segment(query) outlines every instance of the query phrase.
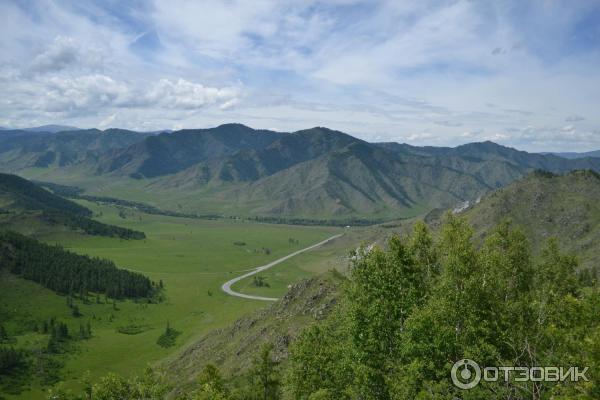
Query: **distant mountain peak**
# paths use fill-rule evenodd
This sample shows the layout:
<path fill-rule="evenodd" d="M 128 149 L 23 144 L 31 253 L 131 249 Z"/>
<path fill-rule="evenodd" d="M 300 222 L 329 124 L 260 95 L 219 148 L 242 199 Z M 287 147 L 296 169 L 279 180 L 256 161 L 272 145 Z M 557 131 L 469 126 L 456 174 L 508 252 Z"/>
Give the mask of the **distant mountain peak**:
<path fill-rule="evenodd" d="M 42 125 L 42 126 L 19 129 L 21 130 L 29 132 L 42 132 L 55 133 L 65 131 L 73 131 L 81 129 L 73 126 L 62 125 L 50 124 L 48 125 Z"/>

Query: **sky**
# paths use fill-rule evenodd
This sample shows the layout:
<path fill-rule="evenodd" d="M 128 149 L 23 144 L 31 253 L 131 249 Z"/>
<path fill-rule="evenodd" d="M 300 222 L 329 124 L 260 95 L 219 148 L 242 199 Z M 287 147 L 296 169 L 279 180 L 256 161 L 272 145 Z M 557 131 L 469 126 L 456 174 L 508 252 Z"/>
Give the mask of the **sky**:
<path fill-rule="evenodd" d="M 290 131 L 319 126 L 340 130 L 369 141 L 396 141 L 419 145 L 454 146 L 468 142 L 489 140 L 528 151 L 586 151 L 600 149 L 600 1 L 497 1 L 299 0 L 180 0 L 100 1 L 0 0 L 0 127 L 18 127 L 59 124 L 106 129 L 112 127 L 148 131 L 166 129 L 205 128 L 235 121 L 256 128 Z"/>

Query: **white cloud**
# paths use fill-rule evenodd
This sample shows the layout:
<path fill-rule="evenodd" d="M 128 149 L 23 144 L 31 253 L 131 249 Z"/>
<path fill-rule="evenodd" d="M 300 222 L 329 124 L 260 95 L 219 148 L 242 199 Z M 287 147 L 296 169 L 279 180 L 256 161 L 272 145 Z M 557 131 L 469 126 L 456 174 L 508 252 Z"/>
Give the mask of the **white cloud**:
<path fill-rule="evenodd" d="M 98 69 L 102 67 L 103 63 L 103 56 L 101 52 L 97 50 L 82 47 L 75 39 L 69 37 L 57 36 L 47 49 L 36 56 L 32 61 L 29 67 L 29 72 L 34 73 L 42 73 L 57 72 L 72 67 Z"/>
<path fill-rule="evenodd" d="M 240 91 L 234 87 L 225 88 L 207 87 L 201 84 L 191 82 L 181 79 L 174 81 L 167 79 L 161 79 L 155 83 L 144 97 L 146 101 L 152 104 L 159 104 L 166 108 L 187 109 L 196 109 L 217 104 L 223 107 L 227 108 L 235 104 L 238 100 L 240 95 Z"/>
<path fill-rule="evenodd" d="M 76 77 L 62 76 L 44 76 L 33 79 L 20 79 L 4 82 L 4 90 L 14 93 L 5 105 L 5 110 L 17 112 L 24 109 L 59 115 L 78 116 L 102 113 L 107 110 L 114 116 L 117 109 L 125 112 L 129 109 L 142 109 L 149 113 L 155 113 L 161 109 L 190 111 L 212 107 L 227 109 L 238 103 L 242 95 L 241 89 L 237 87 L 211 87 L 181 79 L 176 80 L 162 79 L 145 85 L 117 80 L 109 76 L 100 74 L 90 74 Z M 102 119 L 99 124 L 106 124 L 107 119 Z"/>
<path fill-rule="evenodd" d="M 59 112 L 67 112 L 77 110 L 91 110 L 114 105 L 127 100 L 130 95 L 130 91 L 126 84 L 116 81 L 110 77 L 103 75 L 96 74 L 71 78 L 65 78 L 55 77 L 42 81 L 45 88 L 44 92 L 40 94 L 39 99 L 40 106 L 44 111 Z"/>

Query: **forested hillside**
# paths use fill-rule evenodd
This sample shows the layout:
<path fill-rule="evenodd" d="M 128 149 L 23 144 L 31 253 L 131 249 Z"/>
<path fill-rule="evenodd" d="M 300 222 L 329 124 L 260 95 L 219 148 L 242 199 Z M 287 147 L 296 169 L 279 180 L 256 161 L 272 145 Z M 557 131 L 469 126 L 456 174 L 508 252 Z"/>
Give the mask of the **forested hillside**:
<path fill-rule="evenodd" d="M 63 226 L 73 229 L 80 230 L 88 234 L 94 235 L 119 237 L 125 239 L 145 239 L 145 233 L 111 225 L 104 224 L 89 218 L 93 215 L 90 210 L 72 201 L 59 196 L 27 180 L 15 175 L 0 173 L 0 223 L 0 227 L 5 229 L 10 228 L 15 229 L 22 228 L 26 220 L 32 219 L 44 225 L 57 226 Z"/>
<path fill-rule="evenodd" d="M 112 298 L 151 298 L 159 291 L 159 286 L 143 275 L 118 268 L 111 261 L 74 254 L 57 246 L 52 246 L 13 232 L 1 232 L 0 237 L 0 265 L 8 271 L 21 277 L 38 283 L 61 294 L 76 294 L 92 292 L 105 294 Z"/>
<path fill-rule="evenodd" d="M 96 129 L 87 130 L 75 130 L 52 133 L 53 132 L 32 132 L 15 130 L 3 131 L 0 135 L 0 170 L 4 172 L 14 172 L 28 167 L 49 168 L 63 168 L 75 164 L 79 164 L 88 159 L 94 159 L 102 153 L 134 144 L 152 134 L 142 133 L 118 129 L 110 129 L 103 131 Z"/>
<path fill-rule="evenodd" d="M 15 175 L 0 173 L 0 194 L 7 197 L 12 197 L 12 206 L 17 206 L 29 210 L 43 210 L 63 212 L 81 216 L 89 217 L 93 214 L 90 210 L 78 204 L 54 194 L 42 188 L 27 180 Z"/>

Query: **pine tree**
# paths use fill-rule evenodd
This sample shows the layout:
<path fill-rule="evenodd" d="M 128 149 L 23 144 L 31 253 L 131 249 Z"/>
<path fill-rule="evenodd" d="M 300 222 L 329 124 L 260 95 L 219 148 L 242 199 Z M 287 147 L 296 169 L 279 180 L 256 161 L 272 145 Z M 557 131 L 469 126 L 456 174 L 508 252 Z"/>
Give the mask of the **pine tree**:
<path fill-rule="evenodd" d="M 0 343 L 2 343 L 8 340 L 8 335 L 3 325 L 0 325 Z"/>
<path fill-rule="evenodd" d="M 88 321 L 86 325 L 86 337 L 89 338 L 93 335 L 92 334 L 91 323 Z"/>
<path fill-rule="evenodd" d="M 77 318 L 82 316 L 77 305 L 73 305 L 72 308 L 72 316 Z"/>

